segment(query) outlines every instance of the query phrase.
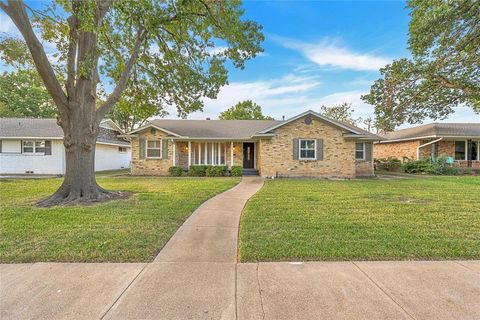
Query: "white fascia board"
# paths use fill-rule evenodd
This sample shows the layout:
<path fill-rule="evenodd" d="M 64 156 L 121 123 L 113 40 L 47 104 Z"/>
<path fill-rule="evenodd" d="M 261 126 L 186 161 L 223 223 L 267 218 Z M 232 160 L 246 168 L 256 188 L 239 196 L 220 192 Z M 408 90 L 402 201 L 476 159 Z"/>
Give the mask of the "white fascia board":
<path fill-rule="evenodd" d="M 125 134 L 127 136 L 132 135 L 130 134 L 136 133 L 145 129 L 152 127 L 159 130 L 172 135 L 176 137 L 182 137 L 178 134 L 173 132 L 155 125 L 150 123 L 142 127 L 136 129 L 132 131 Z"/>

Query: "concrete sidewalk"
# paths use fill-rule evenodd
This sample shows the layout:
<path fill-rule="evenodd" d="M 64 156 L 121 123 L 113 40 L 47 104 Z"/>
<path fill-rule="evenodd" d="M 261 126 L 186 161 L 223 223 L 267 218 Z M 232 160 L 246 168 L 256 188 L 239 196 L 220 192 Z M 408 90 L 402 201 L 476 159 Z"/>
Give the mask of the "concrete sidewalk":
<path fill-rule="evenodd" d="M 243 178 L 239 185 L 209 200 L 196 210 L 179 229 L 151 264 L 87 264 L 47 263 L 0 265 L 0 319 L 7 319 L 275 319 L 480 319 L 480 261 L 408 262 L 362 262 L 256 263 L 240 264 L 236 263 L 238 226 L 242 209 L 246 202 L 264 183 L 260 178 Z"/>

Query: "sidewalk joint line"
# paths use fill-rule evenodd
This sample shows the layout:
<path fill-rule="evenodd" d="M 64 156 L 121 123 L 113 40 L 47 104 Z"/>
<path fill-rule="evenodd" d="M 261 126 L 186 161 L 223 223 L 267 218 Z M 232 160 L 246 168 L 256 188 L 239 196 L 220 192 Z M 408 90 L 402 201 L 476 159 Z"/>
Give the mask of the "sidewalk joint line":
<path fill-rule="evenodd" d="M 391 300 L 401 309 L 411 318 L 413 319 L 417 319 L 411 314 L 398 302 L 389 294 L 375 281 L 374 281 L 372 277 L 371 277 L 362 269 L 354 262 L 356 261 L 351 261 L 353 265 L 355 265 L 358 270 L 362 273 L 379 289 Z"/>
<path fill-rule="evenodd" d="M 112 309 L 117 303 L 120 299 L 131 286 L 136 280 L 143 272 L 150 263 L 145 263 L 145 264 L 138 274 L 132 279 L 132 280 L 120 294 L 106 311 L 100 318 L 100 320 L 103 320 L 105 317 Z"/>
<path fill-rule="evenodd" d="M 477 274 L 480 274 L 479 272 L 471 268 L 466 265 L 463 264 L 459 261 L 453 261 L 457 264 Z"/>

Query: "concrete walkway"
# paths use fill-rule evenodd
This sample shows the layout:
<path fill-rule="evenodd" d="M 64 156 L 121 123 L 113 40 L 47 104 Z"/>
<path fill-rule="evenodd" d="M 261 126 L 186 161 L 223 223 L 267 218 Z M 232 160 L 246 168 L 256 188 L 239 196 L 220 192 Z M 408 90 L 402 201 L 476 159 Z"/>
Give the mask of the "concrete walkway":
<path fill-rule="evenodd" d="M 263 181 L 258 178 L 244 178 L 239 185 L 207 201 L 193 213 L 164 247 L 153 263 L 145 264 L 85 264 L 47 263 L 0 265 L 0 319 L 7 319 L 249 319 L 480 319 L 480 261 L 408 262 L 362 262 L 260 263 L 236 264 L 239 216 L 247 200 L 262 187 Z"/>

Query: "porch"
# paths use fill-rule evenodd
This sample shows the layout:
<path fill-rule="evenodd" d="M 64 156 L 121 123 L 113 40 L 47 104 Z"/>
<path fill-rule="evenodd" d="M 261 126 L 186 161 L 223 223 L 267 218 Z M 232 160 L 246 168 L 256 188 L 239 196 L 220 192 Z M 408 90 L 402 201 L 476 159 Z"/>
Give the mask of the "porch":
<path fill-rule="evenodd" d="M 453 162 L 453 165 L 464 168 L 480 169 L 480 142 L 479 138 L 455 139 L 447 139 L 442 137 L 431 141 L 423 140 L 417 150 L 417 159 L 424 157 L 428 157 L 435 159 L 441 156 L 446 156 L 451 158 Z"/>
<path fill-rule="evenodd" d="M 216 141 L 172 140 L 172 166 L 179 166 L 186 170 L 195 165 L 219 165 L 231 167 L 236 166 L 240 166 L 244 169 L 257 170 L 257 141 Z"/>

